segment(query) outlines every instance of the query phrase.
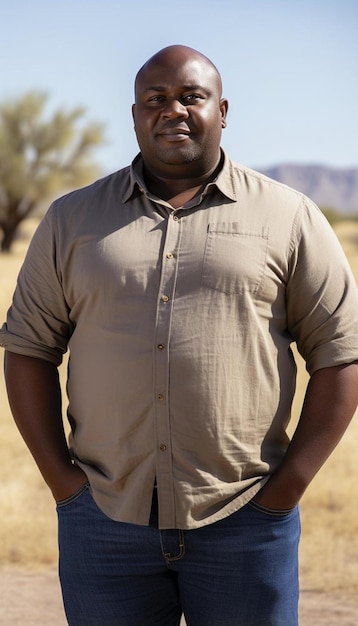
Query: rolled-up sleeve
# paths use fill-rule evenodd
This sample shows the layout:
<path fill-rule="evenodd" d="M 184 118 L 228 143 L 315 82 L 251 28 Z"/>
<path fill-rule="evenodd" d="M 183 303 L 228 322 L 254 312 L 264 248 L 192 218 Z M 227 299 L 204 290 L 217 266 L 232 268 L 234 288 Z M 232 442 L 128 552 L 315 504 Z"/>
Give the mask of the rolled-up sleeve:
<path fill-rule="evenodd" d="M 49 361 L 57 365 L 61 363 L 63 355 L 66 351 L 69 338 L 72 333 L 72 325 L 70 321 L 68 308 L 65 300 L 61 283 L 61 276 L 58 268 L 55 230 L 56 230 L 55 208 L 52 206 L 39 226 L 31 242 L 24 262 L 19 274 L 12 304 L 8 312 L 6 321 L 0 331 L 0 345 L 9 351 Z"/>
<path fill-rule="evenodd" d="M 334 232 L 318 208 L 306 198 L 296 216 L 295 235 L 292 240 L 291 270 L 287 290 L 288 323 L 290 332 L 296 341 L 298 349 L 306 362 L 306 368 L 311 375 L 318 369 L 351 362 L 357 359 L 358 326 L 357 322 L 358 298 L 356 283 L 348 262 Z"/>

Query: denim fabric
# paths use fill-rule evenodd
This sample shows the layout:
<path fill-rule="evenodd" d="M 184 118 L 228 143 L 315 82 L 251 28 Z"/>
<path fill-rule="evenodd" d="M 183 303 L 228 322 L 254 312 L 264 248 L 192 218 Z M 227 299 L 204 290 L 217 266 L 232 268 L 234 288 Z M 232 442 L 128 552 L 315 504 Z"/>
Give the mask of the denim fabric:
<path fill-rule="evenodd" d="M 70 626 L 178 626 L 183 613 L 188 626 L 297 626 L 298 586 L 298 547 L 300 528 L 298 508 L 280 514 L 249 504 L 230 516 L 214 524 L 190 531 L 172 530 L 158 531 L 156 502 L 154 498 L 150 526 L 146 527 L 113 521 L 99 510 L 88 487 L 68 503 L 58 506 L 60 562 L 60 577 L 66 614 Z"/>

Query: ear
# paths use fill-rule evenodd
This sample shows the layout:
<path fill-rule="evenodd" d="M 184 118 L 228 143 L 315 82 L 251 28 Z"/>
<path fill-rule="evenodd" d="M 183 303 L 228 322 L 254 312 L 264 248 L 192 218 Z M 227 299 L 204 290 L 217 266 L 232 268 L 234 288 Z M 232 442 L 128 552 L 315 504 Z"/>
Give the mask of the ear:
<path fill-rule="evenodd" d="M 133 104 L 132 107 L 132 116 L 134 124 L 135 126 L 135 104 Z"/>
<path fill-rule="evenodd" d="M 220 100 L 220 104 L 219 106 L 221 114 L 221 118 L 222 128 L 225 128 L 227 125 L 226 118 L 229 104 L 227 99 L 223 98 Z"/>

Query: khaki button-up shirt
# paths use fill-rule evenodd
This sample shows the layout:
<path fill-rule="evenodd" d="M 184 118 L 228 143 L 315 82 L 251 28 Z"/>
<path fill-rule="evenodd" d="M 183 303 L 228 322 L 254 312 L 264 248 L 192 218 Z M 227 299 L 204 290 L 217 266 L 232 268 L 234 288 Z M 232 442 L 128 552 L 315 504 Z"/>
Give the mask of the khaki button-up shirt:
<path fill-rule="evenodd" d="M 139 155 L 131 166 L 55 201 L 32 240 L 0 340 L 5 349 L 60 364 L 63 352 L 70 350 L 68 381 L 68 414 L 72 429 L 69 442 L 74 458 L 88 475 L 96 502 L 109 517 L 126 522 L 148 525 L 154 482 L 158 481 L 159 527 L 189 529 L 215 522 L 248 503 L 281 461 L 289 442 L 286 433 L 295 387 L 295 365 L 290 346 L 295 341 L 311 372 L 358 359 L 357 292 L 352 274 L 336 237 L 317 207 L 301 194 L 225 158 L 219 177 L 207 185 L 203 193 L 176 211 L 169 204 L 147 193 L 142 174 L 142 161 Z"/>

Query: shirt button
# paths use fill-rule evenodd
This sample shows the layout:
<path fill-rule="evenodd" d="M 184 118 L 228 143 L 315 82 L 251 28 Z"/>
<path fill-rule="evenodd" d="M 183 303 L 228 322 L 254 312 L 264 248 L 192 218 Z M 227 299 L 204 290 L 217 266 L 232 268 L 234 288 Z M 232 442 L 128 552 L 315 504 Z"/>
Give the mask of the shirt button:
<path fill-rule="evenodd" d="M 158 350 L 163 350 L 165 346 L 162 344 L 158 344 L 157 347 Z"/>
<path fill-rule="evenodd" d="M 157 398 L 159 401 L 163 401 L 164 400 L 164 396 L 163 394 L 159 394 L 158 393 Z"/>
<path fill-rule="evenodd" d="M 174 255 L 170 252 L 166 254 L 167 259 L 173 259 Z"/>
<path fill-rule="evenodd" d="M 173 215 L 173 220 L 175 221 L 179 221 L 179 217 L 177 215 Z"/>
<path fill-rule="evenodd" d="M 161 298 L 162 302 L 166 303 L 167 302 L 169 301 L 169 296 L 165 295 L 162 295 Z"/>
<path fill-rule="evenodd" d="M 162 451 L 166 451 L 167 450 L 167 446 L 165 444 L 161 444 L 160 446 L 160 450 Z"/>

